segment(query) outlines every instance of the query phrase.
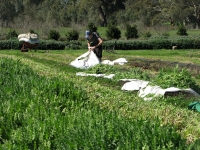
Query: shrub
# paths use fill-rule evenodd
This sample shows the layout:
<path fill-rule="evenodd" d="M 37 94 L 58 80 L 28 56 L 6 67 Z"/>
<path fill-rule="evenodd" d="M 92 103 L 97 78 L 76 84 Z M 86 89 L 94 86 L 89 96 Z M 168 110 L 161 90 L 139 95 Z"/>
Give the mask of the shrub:
<path fill-rule="evenodd" d="M 73 30 L 68 31 L 66 35 L 68 41 L 74 40 L 78 40 L 79 36 L 79 35 L 78 31 L 77 31 L 73 29 Z"/>
<path fill-rule="evenodd" d="M 132 26 L 128 24 L 126 26 L 126 30 L 125 35 L 127 39 L 134 38 L 138 38 L 138 33 L 137 26 L 135 25 Z"/>
<path fill-rule="evenodd" d="M 58 31 L 54 30 L 50 30 L 48 35 L 48 39 L 52 39 L 57 40 L 60 38 L 60 33 Z"/>
<path fill-rule="evenodd" d="M 31 28 L 29 32 L 31 33 L 35 33 L 36 32 L 32 29 Z"/>
<path fill-rule="evenodd" d="M 185 49 L 200 48 L 200 39 L 193 39 L 190 37 L 182 37 L 174 39 L 172 38 L 160 37 L 160 36 L 158 37 L 152 37 L 148 39 L 144 40 L 137 39 L 133 40 L 118 40 L 116 44 L 115 41 L 116 40 L 110 40 L 104 41 L 103 48 L 106 49 L 110 49 L 114 47 L 115 45 L 115 50 L 126 50 L 143 49 L 171 49 L 173 45 L 175 45 L 180 49 Z"/>
<path fill-rule="evenodd" d="M 149 32 L 145 32 L 144 34 L 144 38 L 148 38 L 152 36 L 151 32 L 147 31 Z"/>
<path fill-rule="evenodd" d="M 38 50 L 64 50 L 65 48 L 65 43 L 63 42 L 52 40 L 41 40 L 39 45 L 37 47 Z"/>
<path fill-rule="evenodd" d="M 114 39 L 119 39 L 121 36 L 121 32 L 117 26 L 113 25 L 108 25 L 108 29 L 106 31 L 106 35 L 109 40 Z"/>
<path fill-rule="evenodd" d="M 11 30 L 7 33 L 6 38 L 6 39 L 10 39 L 13 38 L 18 37 L 18 35 L 14 29 L 9 29 Z"/>
<path fill-rule="evenodd" d="M 17 39 L 13 39 L 11 40 L 1 40 L 0 43 L 0 50 L 10 49 L 14 49 L 19 50 L 21 47 L 21 41 L 20 43 Z"/>
<path fill-rule="evenodd" d="M 177 35 L 185 36 L 189 35 L 187 33 L 187 30 L 184 25 L 179 25 L 177 33 Z"/>
<path fill-rule="evenodd" d="M 161 70 L 160 71 L 158 75 L 155 79 L 154 81 L 155 83 L 163 88 L 173 87 L 182 88 L 192 88 L 194 90 L 198 90 L 198 87 L 189 71 L 184 68 L 185 69 L 179 69 L 179 67 L 177 66 L 174 68 L 164 68 Z"/>
<path fill-rule="evenodd" d="M 162 36 L 167 37 L 169 37 L 170 36 L 168 32 L 164 32 L 163 34 L 162 32 Z"/>
<path fill-rule="evenodd" d="M 80 49 L 81 45 L 82 45 L 81 42 L 77 41 L 70 41 L 70 48 L 75 50 L 76 49 Z"/>
<path fill-rule="evenodd" d="M 93 32 L 97 32 L 97 28 L 94 23 L 88 23 L 88 26 L 87 26 L 90 31 Z"/>

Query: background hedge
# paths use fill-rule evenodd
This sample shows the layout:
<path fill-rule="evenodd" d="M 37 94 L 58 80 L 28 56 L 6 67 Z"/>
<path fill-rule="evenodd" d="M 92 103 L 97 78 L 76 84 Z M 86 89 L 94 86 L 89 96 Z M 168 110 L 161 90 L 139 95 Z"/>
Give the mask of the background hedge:
<path fill-rule="evenodd" d="M 103 49 L 113 49 L 114 46 L 116 50 L 133 50 L 150 49 L 148 50 L 157 49 L 172 49 L 172 46 L 177 46 L 177 49 L 199 49 L 200 47 L 200 38 L 196 37 L 194 38 L 186 36 L 186 37 L 183 36 L 179 38 L 158 37 L 152 37 L 148 39 L 143 40 L 139 39 L 129 40 L 112 40 L 104 41 L 103 44 Z M 67 41 L 46 40 L 41 40 L 39 44 L 36 49 L 41 50 L 54 50 L 75 49 L 87 49 L 87 44 L 84 40 L 84 42 L 77 41 L 79 40 Z M 20 42 L 16 39 L 12 39 L 10 40 L 1 40 L 0 43 L 0 50 L 11 49 L 13 49 L 20 50 L 22 46 L 22 42 Z"/>

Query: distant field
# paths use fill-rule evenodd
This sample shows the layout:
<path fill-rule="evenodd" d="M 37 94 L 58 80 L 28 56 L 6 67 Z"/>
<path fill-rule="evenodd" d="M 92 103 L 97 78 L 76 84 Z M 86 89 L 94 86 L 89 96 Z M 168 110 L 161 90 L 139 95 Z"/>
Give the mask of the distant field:
<path fill-rule="evenodd" d="M 139 37 L 141 38 L 143 37 L 142 33 L 149 32 L 153 35 L 151 36 L 158 36 L 162 31 L 163 30 L 159 31 L 155 29 L 148 29 L 146 32 L 145 29 L 144 29 L 141 34 L 141 31 L 139 31 Z M 85 31 L 87 30 L 87 27 L 81 27 L 75 26 L 74 29 L 78 31 L 79 33 L 79 38 L 80 40 L 84 40 Z M 62 28 L 55 28 L 55 30 L 58 30 L 60 34 L 61 37 L 66 37 L 66 33 L 70 30 L 72 29 L 72 28 L 64 27 Z M 101 36 L 103 39 L 107 39 L 106 34 L 107 27 L 98 27 L 98 31 Z M 187 30 L 188 36 L 199 36 L 200 34 L 200 30 L 193 29 L 191 30 Z M 6 34 L 10 29 L 6 28 L 0 28 L 0 39 L 2 39 L 4 38 Z M 169 36 L 179 36 L 175 33 L 177 33 L 177 30 L 167 30 L 162 32 L 165 33 L 169 34 Z M 121 38 L 119 39 L 126 39 L 125 34 L 125 29 L 121 29 L 119 28 L 121 32 Z M 16 32 L 21 35 L 20 30 L 16 29 Z M 27 29 L 27 31 L 22 31 L 25 32 L 29 32 L 30 30 L 31 29 Z M 34 31 L 37 32 L 39 34 L 43 31 Z M 44 36 L 44 33 L 41 35 Z"/>
<path fill-rule="evenodd" d="M 194 29 L 190 30 L 187 30 L 188 36 L 199 36 L 200 34 L 200 30 Z M 169 31 L 170 36 L 178 36 L 176 34 L 177 30 L 173 30 Z"/>
<path fill-rule="evenodd" d="M 106 39 L 106 32 L 107 28 L 105 27 L 100 27 L 99 26 L 98 31 L 100 34 L 102 38 Z M 200 34 L 200 30 L 196 30 L 194 29 L 192 30 L 187 30 L 188 36 L 199 36 Z M 165 32 L 169 34 L 169 36 L 179 36 L 175 33 L 177 33 L 177 30 L 172 30 Z M 126 39 L 125 34 L 126 31 L 124 30 L 120 30 L 121 32 L 121 39 Z M 152 35 L 153 36 L 158 36 L 158 33 L 154 31 L 150 31 L 150 32 Z M 83 31 L 82 33 L 81 31 L 80 38 L 81 36 L 85 37 L 84 36 L 85 31 Z M 141 37 L 144 35 L 139 35 L 139 37 Z"/>

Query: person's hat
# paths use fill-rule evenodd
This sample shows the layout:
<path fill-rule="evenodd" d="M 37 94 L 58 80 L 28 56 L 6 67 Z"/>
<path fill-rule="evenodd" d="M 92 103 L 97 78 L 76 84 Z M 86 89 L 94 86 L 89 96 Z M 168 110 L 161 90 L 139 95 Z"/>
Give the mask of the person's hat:
<path fill-rule="evenodd" d="M 86 31 L 85 34 L 85 38 L 88 39 L 88 38 L 91 34 L 91 32 L 90 31 Z"/>

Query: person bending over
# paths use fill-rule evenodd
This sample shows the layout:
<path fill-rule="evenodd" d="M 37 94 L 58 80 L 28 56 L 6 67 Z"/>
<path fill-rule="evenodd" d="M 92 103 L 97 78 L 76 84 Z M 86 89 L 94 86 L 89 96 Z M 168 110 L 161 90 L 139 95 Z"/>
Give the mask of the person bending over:
<path fill-rule="evenodd" d="M 90 52 L 91 50 L 95 53 L 101 63 L 102 55 L 102 45 L 103 41 L 102 39 L 97 32 L 86 31 L 85 33 L 85 37 L 87 40 L 88 48 Z"/>

